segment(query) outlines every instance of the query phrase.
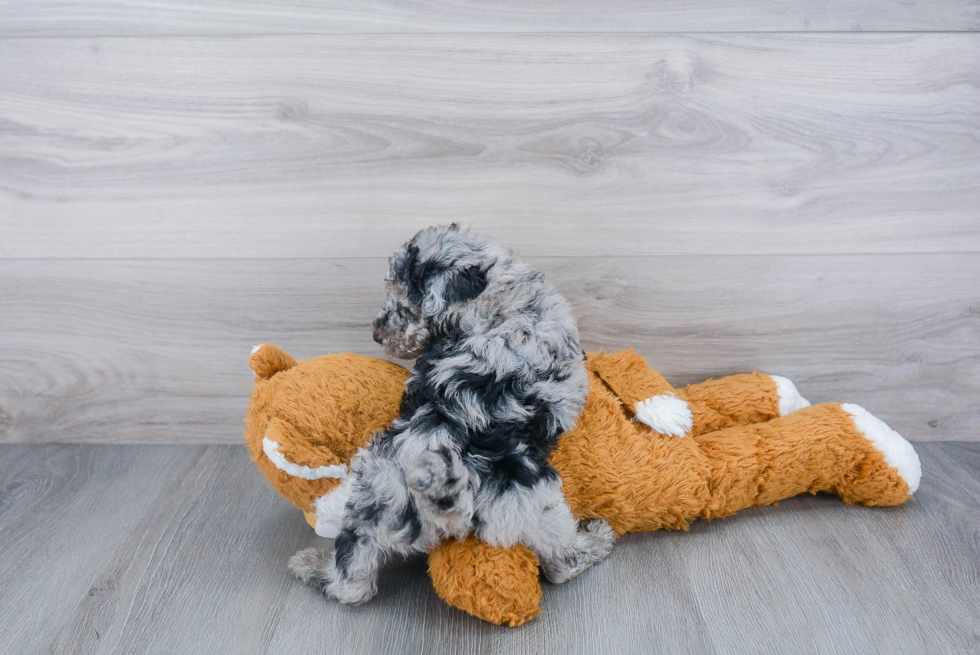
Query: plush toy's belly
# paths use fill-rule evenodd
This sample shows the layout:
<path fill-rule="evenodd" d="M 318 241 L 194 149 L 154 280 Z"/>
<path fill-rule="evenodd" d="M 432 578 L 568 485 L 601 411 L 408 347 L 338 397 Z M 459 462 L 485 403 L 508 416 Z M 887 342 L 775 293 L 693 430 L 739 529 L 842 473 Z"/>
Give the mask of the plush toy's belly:
<path fill-rule="evenodd" d="M 699 515 L 708 500 L 708 471 L 705 459 L 694 440 L 660 435 L 630 419 L 618 399 L 595 375 L 591 375 L 589 397 L 575 429 L 562 437 L 551 461 L 561 475 L 566 499 L 577 519 L 606 518 L 618 533 L 663 529 L 685 529 L 690 521 Z"/>

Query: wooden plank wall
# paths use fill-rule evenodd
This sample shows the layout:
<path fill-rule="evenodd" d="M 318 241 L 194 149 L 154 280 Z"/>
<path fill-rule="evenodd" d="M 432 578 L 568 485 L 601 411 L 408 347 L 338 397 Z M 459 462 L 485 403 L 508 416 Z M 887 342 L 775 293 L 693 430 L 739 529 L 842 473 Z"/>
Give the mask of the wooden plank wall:
<path fill-rule="evenodd" d="M 271 340 L 299 357 L 344 350 L 379 355 L 368 327 L 380 304 L 386 256 L 424 225 L 456 220 L 486 232 L 532 259 L 575 304 L 587 348 L 633 347 L 677 384 L 753 369 L 788 375 L 813 401 L 842 400 L 861 403 L 913 440 L 980 440 L 980 5 L 973 0 L 899 3 L 870 0 L 725 2 L 526 3 L 288 2 L 0 2 L 0 442 L 238 443 L 251 377 L 246 362 L 250 345 Z"/>

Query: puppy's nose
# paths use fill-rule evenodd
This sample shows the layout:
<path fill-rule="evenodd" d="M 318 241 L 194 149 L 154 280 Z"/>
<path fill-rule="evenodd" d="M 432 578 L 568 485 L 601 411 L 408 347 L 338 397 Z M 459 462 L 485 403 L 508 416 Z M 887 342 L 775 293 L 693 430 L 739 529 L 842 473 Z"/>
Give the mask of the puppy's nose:
<path fill-rule="evenodd" d="M 382 345 L 383 339 L 380 332 L 381 331 L 376 330 L 373 333 L 373 340 L 377 343 Z"/>

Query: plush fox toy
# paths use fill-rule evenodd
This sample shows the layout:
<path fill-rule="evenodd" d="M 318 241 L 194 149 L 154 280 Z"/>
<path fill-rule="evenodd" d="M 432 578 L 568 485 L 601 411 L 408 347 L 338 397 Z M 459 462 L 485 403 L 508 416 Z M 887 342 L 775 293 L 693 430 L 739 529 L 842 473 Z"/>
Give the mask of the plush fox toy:
<path fill-rule="evenodd" d="M 567 502 L 577 519 L 604 518 L 618 534 L 661 529 L 686 529 L 694 518 L 721 518 L 741 509 L 766 505 L 803 493 L 829 492 L 848 503 L 889 506 L 903 503 L 917 488 L 921 477 L 920 462 L 910 443 L 859 405 L 828 403 L 810 407 L 788 379 L 757 373 L 731 376 L 675 390 L 635 352 L 587 354 L 586 365 L 590 377 L 589 396 L 575 429 L 562 436 L 551 460 L 561 476 Z M 256 379 L 246 420 L 245 438 L 255 463 L 278 492 L 306 513 L 307 519 L 319 535 L 333 538 L 340 529 L 345 499 L 335 494 L 354 454 L 397 416 L 408 370 L 387 361 L 350 354 L 327 355 L 299 363 L 275 346 L 263 344 L 254 349 L 249 362 Z M 541 590 L 536 557 L 523 546 L 496 549 L 473 538 L 446 541 L 429 553 L 429 571 L 438 594 L 448 603 L 495 624 L 519 625 L 540 613 Z"/>

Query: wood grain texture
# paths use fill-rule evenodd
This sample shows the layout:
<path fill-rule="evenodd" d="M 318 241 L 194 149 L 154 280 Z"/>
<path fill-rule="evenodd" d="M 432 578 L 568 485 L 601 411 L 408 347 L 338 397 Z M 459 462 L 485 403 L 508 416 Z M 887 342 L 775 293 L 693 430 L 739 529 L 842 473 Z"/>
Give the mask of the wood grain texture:
<path fill-rule="evenodd" d="M 5 445 L 0 452 L 0 579 L 3 589 L 0 599 L 0 653 L 40 653 L 64 618 L 71 615 L 79 603 L 89 602 L 121 581 L 117 578 L 99 578 L 96 573 L 112 561 L 112 552 L 125 543 L 182 462 L 186 463 L 189 448 L 52 447 L 44 448 Z M 84 652 L 84 648 L 58 652 Z"/>
<path fill-rule="evenodd" d="M 201 38 L 3 39 L 0 49 L 0 257 L 328 257 L 387 256 L 413 229 L 459 219 L 521 248 L 526 255 L 775 254 L 895 252 L 978 252 L 980 240 L 980 34 L 701 35 L 351 35 Z"/>
<path fill-rule="evenodd" d="M 695 523 L 690 532 L 699 537 L 679 554 L 713 643 L 726 645 L 718 652 L 739 653 L 739 643 L 765 644 L 760 653 L 788 652 L 786 644 L 799 644 L 791 650 L 802 653 L 965 653 L 980 647 L 978 616 L 980 593 L 965 580 L 977 580 L 977 574 L 958 557 L 948 557 L 962 538 L 976 540 L 977 518 L 959 520 L 963 506 L 975 506 L 980 498 L 976 475 L 980 460 L 976 443 L 959 451 L 950 444 L 915 444 L 922 458 L 924 485 L 914 502 L 902 508 L 869 508 L 853 506 L 835 512 L 837 501 L 829 496 L 798 498 L 763 511 L 737 514 L 737 523 L 720 532 L 713 524 Z M 951 484 L 957 488 L 952 507 L 930 501 L 932 495 L 950 500 L 947 490 Z M 931 608 L 945 606 L 952 597 L 972 599 L 963 604 L 949 604 L 949 611 L 932 615 Z M 740 621 L 731 621 L 732 606 L 741 608 Z M 961 457 L 959 464 L 952 464 L 950 457 Z M 930 520 L 928 529 L 919 521 Z"/>
<path fill-rule="evenodd" d="M 830 0 L 816 3 L 808 0 L 735 2 L 727 0 L 703 0 L 695 4 L 678 0 L 600 2 L 580 0 L 465 2 L 387 0 L 333 1 L 320 2 L 253 0 L 242 2 L 224 0 L 190 3 L 171 0 L 67 2 L 60 0 L 25 2 L 0 1 L 0 36 L 84 36 L 291 33 L 312 33 L 579 32 L 896 31 L 948 31 L 980 29 L 980 5 L 974 0 L 926 0 L 912 3 L 883 0 Z"/>
<path fill-rule="evenodd" d="M 380 357 L 369 326 L 383 300 L 384 259 L 324 260 L 0 260 L 0 333 L 5 341 L 0 360 L 0 442 L 239 443 L 252 377 L 246 361 L 252 344 L 274 342 L 298 358 L 345 350 Z M 634 347 L 676 385 L 734 373 L 758 370 L 790 376 L 811 401 L 855 401 L 913 440 L 978 439 L 980 421 L 980 254 L 922 255 L 714 257 L 535 258 L 531 260 L 571 300 L 588 350 Z"/>
<path fill-rule="evenodd" d="M 274 493 L 257 473 L 243 447 L 23 445 L 0 445 L 0 569 L 0 648 L 5 652 L 165 653 L 224 652 L 251 654 L 426 652 L 431 653 L 747 653 L 923 654 L 975 652 L 980 646 L 980 480 L 980 443 L 918 443 L 924 479 L 914 501 L 893 509 L 847 506 L 828 496 L 798 498 L 717 521 L 696 522 L 689 532 L 639 534 L 622 537 L 609 559 L 569 584 L 545 587 L 542 616 L 516 630 L 488 625 L 443 604 L 432 590 L 422 559 L 390 563 L 383 572 L 377 598 L 360 608 L 340 607 L 287 576 L 284 562 L 297 548 L 330 543 L 314 536 L 299 513 Z"/>
<path fill-rule="evenodd" d="M 185 448 L 182 466 L 171 475 L 168 483 L 121 544 L 95 574 L 95 591 L 82 597 L 59 628 L 51 645 L 54 652 L 127 653 L 146 650 L 161 653 L 234 653 L 261 652 L 276 625 L 269 618 L 289 619 L 281 614 L 281 605 L 295 589 L 280 565 L 305 543 L 293 524 L 295 516 L 280 498 L 270 498 L 247 453 L 238 448 L 218 447 Z M 155 458 L 153 448 L 129 446 L 142 457 L 151 461 Z"/>

